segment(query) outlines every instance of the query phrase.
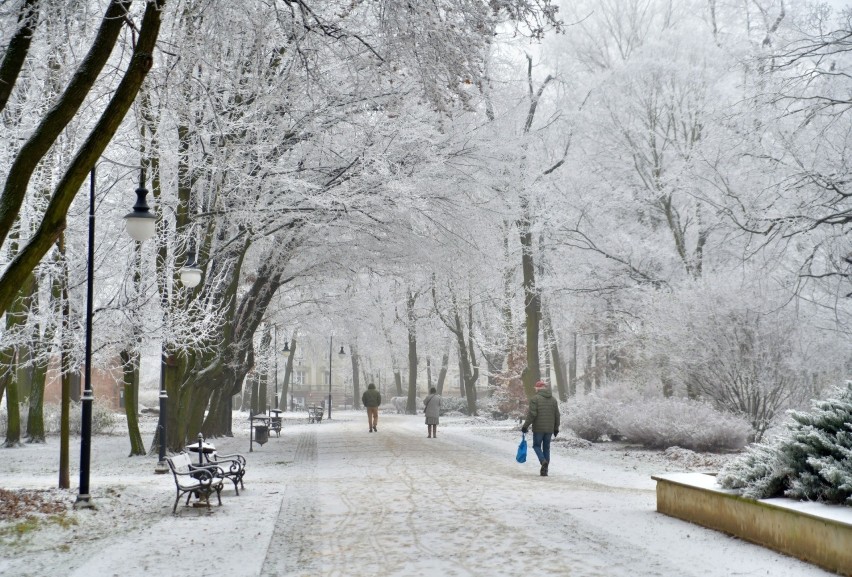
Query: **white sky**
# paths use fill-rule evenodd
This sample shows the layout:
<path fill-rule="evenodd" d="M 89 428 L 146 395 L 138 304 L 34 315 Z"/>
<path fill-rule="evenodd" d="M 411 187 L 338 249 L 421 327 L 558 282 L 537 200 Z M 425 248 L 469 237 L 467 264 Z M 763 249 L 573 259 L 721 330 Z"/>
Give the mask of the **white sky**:
<path fill-rule="evenodd" d="M 224 490 L 222 507 L 214 505 L 212 513 L 179 505 L 179 517 L 170 515 L 175 493 L 171 476 L 154 476 L 155 456 L 127 458 L 128 443 L 122 434 L 94 438 L 91 485 L 98 511 L 71 512 L 78 524 L 29 533 L 19 540 L 0 536 L 0 576 L 117 576 L 214 574 L 230 576 L 339 575 L 483 576 L 519 575 L 635 577 L 826 576 L 830 574 L 804 562 L 656 513 L 653 474 L 718 468 L 720 457 L 695 455 L 694 465 L 662 458 L 661 454 L 606 444 L 584 449 L 561 438 L 554 445 L 550 477 L 540 478 L 533 454 L 525 465 L 513 461 L 520 434 L 505 422 L 474 425 L 470 419 L 442 417 L 438 439 L 427 439 L 422 416 L 380 414 L 378 433 L 368 434 L 364 413 L 336 412 L 334 420 L 308 426 L 302 415 L 286 424 L 282 435 L 250 453 L 245 415 L 235 415 L 235 437 L 214 440 L 221 452 L 242 452 L 249 460 L 245 491 Z M 56 486 L 57 438 L 45 445 L 4 450 L 0 486 L 7 488 L 46 488 Z M 72 484 L 77 485 L 79 443 L 72 443 Z M 145 423 L 147 442 L 154 425 L 151 419 Z M 65 496 L 73 502 L 76 489 Z"/>

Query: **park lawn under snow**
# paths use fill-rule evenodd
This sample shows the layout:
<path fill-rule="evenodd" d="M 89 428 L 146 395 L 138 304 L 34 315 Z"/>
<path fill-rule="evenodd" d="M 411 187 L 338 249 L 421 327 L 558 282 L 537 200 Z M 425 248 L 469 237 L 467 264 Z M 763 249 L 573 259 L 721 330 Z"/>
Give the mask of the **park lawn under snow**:
<path fill-rule="evenodd" d="M 563 435 L 555 440 L 549 478 L 540 477 L 533 453 L 526 464 L 515 463 L 514 454 L 520 435 L 516 424 L 462 416 L 442 417 L 438 439 L 427 439 L 423 416 L 381 414 L 378 433 L 368 433 L 364 413 L 341 411 L 319 424 L 309 424 L 302 414 L 286 414 L 282 435 L 249 453 L 247 414 L 234 413 L 234 437 L 211 440 L 222 453 L 240 452 L 249 459 L 245 490 L 238 496 L 227 485 L 219 507 L 214 497 L 212 511 L 178 505 L 178 517 L 170 514 L 175 496 L 172 475 L 154 475 L 156 456 L 127 458 L 129 446 L 124 434 L 96 435 L 92 445 L 91 491 L 98 510 L 71 510 L 76 491 L 56 491 L 58 440 L 1 451 L 0 488 L 37 490 L 31 498 L 58 502 L 65 513 L 35 513 L 33 522 L 0 517 L 0 576 L 89 576 L 186 575 L 215 569 L 216 574 L 233 576 L 330 575 L 429 575 L 468 576 L 520 575 L 727 577 L 733 575 L 822 576 L 830 573 L 777 553 L 656 513 L 653 474 L 680 471 L 716 472 L 728 457 L 674 449 L 661 453 L 613 443 L 593 444 Z M 79 439 L 72 444 L 72 486 L 78 483 Z M 154 424 L 149 416 L 144 423 L 145 439 L 150 439 Z"/>

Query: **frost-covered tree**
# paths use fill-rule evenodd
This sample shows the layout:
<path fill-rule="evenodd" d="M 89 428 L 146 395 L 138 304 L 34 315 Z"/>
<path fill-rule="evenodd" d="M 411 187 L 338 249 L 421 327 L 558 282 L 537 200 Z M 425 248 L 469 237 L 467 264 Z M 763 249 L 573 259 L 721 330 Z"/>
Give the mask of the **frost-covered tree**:
<path fill-rule="evenodd" d="M 784 434 L 768 443 L 751 446 L 743 456 L 728 464 L 718 476 L 719 482 L 723 487 L 742 490 L 744 495 L 753 498 L 765 498 L 783 496 L 795 499 L 820 501 L 852 505 L 852 380 L 842 386 L 835 387 L 826 399 L 813 401 L 811 410 L 791 412 L 791 420 Z"/>
<path fill-rule="evenodd" d="M 800 406 L 830 382 L 835 382 L 842 370 L 843 352 L 834 335 L 819 329 L 819 309 L 803 306 L 798 310 L 788 303 L 789 293 L 783 290 L 771 291 L 762 285 L 715 277 L 712 282 L 706 281 L 680 286 L 675 294 L 657 293 L 645 313 L 649 319 L 645 326 L 643 350 L 648 357 L 664 360 L 665 377 L 674 385 L 674 394 L 710 400 L 718 407 L 746 418 L 750 423 L 758 440 L 783 410 Z"/>

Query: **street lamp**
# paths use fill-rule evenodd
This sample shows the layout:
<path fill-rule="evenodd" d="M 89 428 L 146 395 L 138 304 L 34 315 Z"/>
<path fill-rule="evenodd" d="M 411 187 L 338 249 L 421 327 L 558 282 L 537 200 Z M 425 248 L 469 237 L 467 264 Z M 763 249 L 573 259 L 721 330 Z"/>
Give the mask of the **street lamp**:
<path fill-rule="evenodd" d="M 201 281 L 203 271 L 199 267 L 196 260 L 195 252 L 191 251 L 189 256 L 185 265 L 179 271 L 181 283 L 188 288 L 195 288 Z"/>
<path fill-rule="evenodd" d="M 329 356 L 329 377 L 328 400 L 328 419 L 331 419 L 332 390 L 332 352 L 333 348 L 332 344 L 333 340 L 333 337 L 330 337 Z M 343 345 L 341 346 L 338 355 L 342 358 L 345 354 Z"/>
<path fill-rule="evenodd" d="M 88 222 L 87 289 L 85 332 L 84 390 L 81 399 L 81 447 L 79 492 L 74 505 L 75 508 L 94 508 L 89 491 L 93 403 L 94 399 L 91 378 L 91 364 L 94 268 L 95 224 L 95 193 L 96 171 L 93 166 L 90 173 L 89 215 Z M 147 190 L 141 185 L 136 191 L 137 199 L 132 212 L 125 216 L 126 228 L 131 237 L 140 242 L 151 238 L 155 232 L 156 221 L 146 202 Z"/>

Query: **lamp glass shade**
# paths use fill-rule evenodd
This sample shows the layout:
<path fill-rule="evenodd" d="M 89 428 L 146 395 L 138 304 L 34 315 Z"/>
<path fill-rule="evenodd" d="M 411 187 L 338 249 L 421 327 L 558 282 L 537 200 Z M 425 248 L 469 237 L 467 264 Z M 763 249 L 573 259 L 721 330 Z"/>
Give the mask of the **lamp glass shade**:
<path fill-rule="evenodd" d="M 342 346 L 341 345 L 340 350 L 338 353 L 339 356 L 345 356 L 346 352 L 345 354 L 344 347 Z"/>
<path fill-rule="evenodd" d="M 200 283 L 202 276 L 202 272 L 200 268 L 190 265 L 180 268 L 180 278 L 183 285 L 189 288 L 195 288 Z"/>
<path fill-rule="evenodd" d="M 128 233 L 134 240 L 142 242 L 151 238 L 155 235 L 156 229 L 156 221 L 153 215 L 138 216 L 138 213 L 132 213 L 125 216 L 126 229 Z"/>

